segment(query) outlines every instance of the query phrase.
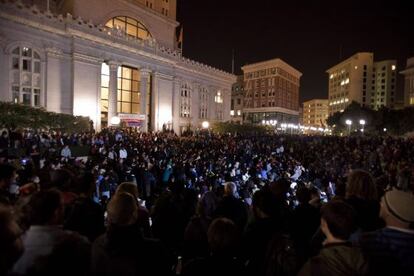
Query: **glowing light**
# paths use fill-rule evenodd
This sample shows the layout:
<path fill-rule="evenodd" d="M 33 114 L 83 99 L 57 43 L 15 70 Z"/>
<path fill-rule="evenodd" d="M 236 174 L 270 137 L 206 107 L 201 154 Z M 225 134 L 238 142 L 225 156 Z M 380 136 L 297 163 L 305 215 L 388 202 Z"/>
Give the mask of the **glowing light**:
<path fill-rule="evenodd" d="M 209 128 L 209 124 L 210 125 L 208 121 L 203 121 L 202 124 L 202 128 L 206 129 Z"/>
<path fill-rule="evenodd" d="M 384 128 L 383 131 L 386 132 L 387 132 L 387 128 Z"/>
<path fill-rule="evenodd" d="M 355 66 L 354 69 L 357 70 L 358 68 L 358 66 Z"/>
<path fill-rule="evenodd" d="M 396 69 L 396 65 L 392 65 L 392 67 L 391 67 L 394 72 Z"/>
<path fill-rule="evenodd" d="M 348 119 L 348 121 L 347 119 L 345 123 L 347 123 L 345 124 L 349 126 L 352 125 L 352 121 Z"/>
<path fill-rule="evenodd" d="M 121 121 L 119 117 L 117 116 L 113 116 L 110 121 L 111 125 L 119 125 Z"/>
<path fill-rule="evenodd" d="M 360 125 L 365 125 L 366 123 L 367 122 L 363 119 L 359 120 L 359 122 Z"/>
<path fill-rule="evenodd" d="M 231 116 L 234 116 L 235 113 L 234 110 L 231 110 L 230 113 Z"/>

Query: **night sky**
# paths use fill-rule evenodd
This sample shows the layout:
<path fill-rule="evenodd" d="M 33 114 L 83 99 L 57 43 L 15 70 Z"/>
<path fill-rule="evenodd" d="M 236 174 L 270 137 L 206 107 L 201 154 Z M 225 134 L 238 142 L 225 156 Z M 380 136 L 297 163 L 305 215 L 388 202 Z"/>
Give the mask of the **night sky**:
<path fill-rule="evenodd" d="M 386 1 L 358 0 L 337 1 L 261 0 L 248 1 L 234 0 L 178 0 L 177 20 L 184 25 L 184 56 L 230 72 L 231 68 L 232 48 L 235 52 L 235 74 L 241 74 L 241 66 L 247 64 L 274 58 L 280 58 L 303 73 L 301 81 L 300 97 L 301 101 L 316 98 L 327 98 L 328 87 L 326 70 L 340 61 L 341 53 L 343 60 L 357 52 L 369 51 L 374 53 L 374 60 L 397 59 L 399 72 L 406 64 L 406 59 L 410 56 L 414 56 L 414 5 L 412 0 L 392 0 Z M 398 90 L 401 94 L 403 87 L 403 81 L 400 77 Z"/>

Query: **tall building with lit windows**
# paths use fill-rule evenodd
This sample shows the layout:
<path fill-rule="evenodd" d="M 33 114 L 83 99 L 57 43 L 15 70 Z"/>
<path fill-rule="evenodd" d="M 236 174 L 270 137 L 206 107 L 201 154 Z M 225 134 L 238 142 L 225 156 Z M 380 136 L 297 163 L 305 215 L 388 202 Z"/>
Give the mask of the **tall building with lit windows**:
<path fill-rule="evenodd" d="M 230 109 L 231 87 L 236 80 L 236 76 L 183 57 L 181 50 L 177 47 L 176 28 L 180 25 L 176 20 L 176 0 L 49 0 L 17 0 L 15 1 L 0 1 L 0 69 L 0 101 L 11 101 L 37 107 L 42 107 L 50 111 L 86 116 L 93 120 L 96 130 L 111 124 L 112 118 L 119 117 L 123 124 L 140 127 L 143 131 L 169 128 L 179 133 L 188 128 L 200 128 L 203 121 L 230 121 Z"/>
<path fill-rule="evenodd" d="M 303 103 L 303 117 L 302 121 L 303 125 L 313 127 L 326 127 L 327 124 L 326 121 L 329 115 L 328 106 L 329 108 L 329 100 L 327 99 L 313 99 Z"/>
<path fill-rule="evenodd" d="M 397 89 L 396 74 L 397 65 L 395 60 L 387 60 L 375 62 L 373 53 L 358 53 L 327 70 L 329 77 L 329 116 L 336 112 L 342 112 L 353 100 L 363 106 L 376 110 L 384 106 L 390 108 L 396 108 L 396 93 Z"/>
<path fill-rule="evenodd" d="M 410 57 L 412 58 L 407 59 L 407 63 L 406 67 L 403 71 L 399 72 L 404 75 L 405 82 L 404 91 L 404 106 L 406 107 L 410 106 L 414 106 L 414 57 Z"/>
<path fill-rule="evenodd" d="M 254 123 L 254 124 L 266 122 L 291 123 L 299 123 L 299 97 L 300 79 L 303 74 L 279 58 L 270 60 L 247 65 L 242 67 L 244 75 L 244 97 L 243 122 Z"/>

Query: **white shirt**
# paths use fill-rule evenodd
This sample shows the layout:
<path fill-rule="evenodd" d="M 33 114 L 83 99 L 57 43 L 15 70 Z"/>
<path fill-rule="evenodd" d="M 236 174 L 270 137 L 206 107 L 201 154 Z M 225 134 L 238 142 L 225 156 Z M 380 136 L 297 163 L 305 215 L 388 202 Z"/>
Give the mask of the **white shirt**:
<path fill-rule="evenodd" d="M 120 149 L 119 154 L 119 158 L 124 159 L 128 158 L 127 157 L 127 153 L 126 149 Z"/>

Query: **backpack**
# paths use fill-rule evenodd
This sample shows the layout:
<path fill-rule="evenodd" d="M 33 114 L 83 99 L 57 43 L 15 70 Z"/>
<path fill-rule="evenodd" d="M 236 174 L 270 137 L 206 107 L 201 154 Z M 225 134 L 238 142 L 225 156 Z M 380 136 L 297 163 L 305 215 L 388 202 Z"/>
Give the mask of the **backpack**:
<path fill-rule="evenodd" d="M 279 233 L 273 236 L 268 246 L 267 252 L 265 260 L 265 276 L 290 276 L 296 275 L 299 270 L 299 259 L 293 241 L 289 235 Z"/>

